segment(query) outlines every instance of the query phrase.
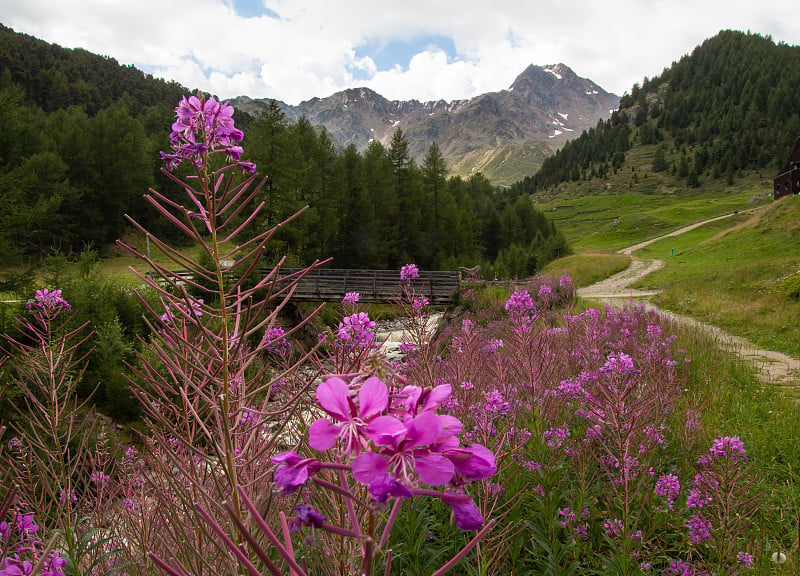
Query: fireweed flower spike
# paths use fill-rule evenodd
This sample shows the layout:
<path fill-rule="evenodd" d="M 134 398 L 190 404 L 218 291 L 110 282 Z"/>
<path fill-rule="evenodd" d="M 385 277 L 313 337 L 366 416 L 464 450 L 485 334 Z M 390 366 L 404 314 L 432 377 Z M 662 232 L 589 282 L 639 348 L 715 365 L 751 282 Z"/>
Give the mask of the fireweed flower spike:
<path fill-rule="evenodd" d="M 419 271 L 417 265 L 412 263 L 413 264 L 408 264 L 402 267 L 400 275 L 402 281 L 409 281 L 415 279 L 419 277 Z"/>
<path fill-rule="evenodd" d="M 177 120 L 173 123 L 170 138 L 172 153 L 161 152 L 162 159 L 166 164 L 168 170 L 172 171 L 184 161 L 190 161 L 199 171 L 206 168 L 209 154 L 224 153 L 228 161 L 234 161 L 247 173 L 255 173 L 255 165 L 251 162 L 239 161 L 243 148 L 235 144 L 242 141 L 244 132 L 234 127 L 233 114 L 235 109 L 226 102 L 222 103 L 213 98 L 191 96 L 181 100 L 176 109 Z"/>
<path fill-rule="evenodd" d="M 359 301 L 361 295 L 357 292 L 347 292 L 342 300 L 342 304 L 346 306 L 355 306 Z"/>
<path fill-rule="evenodd" d="M 35 295 L 33 300 L 26 303 L 27 310 L 31 311 L 36 308 L 42 311 L 47 311 L 52 313 L 62 311 L 60 310 L 71 311 L 71 306 L 62 296 L 62 292 L 60 289 L 54 290 L 42 289 L 36 291 Z"/>

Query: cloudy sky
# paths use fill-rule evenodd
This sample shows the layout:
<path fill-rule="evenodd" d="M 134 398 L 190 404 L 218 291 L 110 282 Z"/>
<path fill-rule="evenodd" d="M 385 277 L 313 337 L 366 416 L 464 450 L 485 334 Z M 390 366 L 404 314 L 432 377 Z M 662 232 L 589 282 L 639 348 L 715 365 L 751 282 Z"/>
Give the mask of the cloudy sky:
<path fill-rule="evenodd" d="M 646 76 L 654 76 L 706 39 L 725 29 L 749 30 L 792 45 L 800 44 L 800 24 L 794 0 L 539 0 L 182 0 L 1 0 L 0 22 L 11 28 L 66 47 L 80 47 L 165 78 L 227 98 L 242 95 L 278 99 L 293 105 L 315 96 L 323 97 L 348 87 L 368 86 L 389 99 L 452 100 L 507 88 L 527 65 L 565 64 L 609 91 L 621 95 Z"/>

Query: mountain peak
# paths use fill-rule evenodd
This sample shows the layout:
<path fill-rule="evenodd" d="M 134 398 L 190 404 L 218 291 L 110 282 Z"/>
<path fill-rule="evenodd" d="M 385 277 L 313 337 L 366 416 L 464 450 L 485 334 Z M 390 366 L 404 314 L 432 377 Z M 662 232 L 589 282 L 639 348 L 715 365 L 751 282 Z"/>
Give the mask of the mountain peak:
<path fill-rule="evenodd" d="M 353 144 L 363 151 L 374 139 L 387 145 L 398 128 L 402 129 L 408 141 L 410 154 L 418 159 L 423 157 L 431 142 L 436 141 L 446 158 L 455 161 L 475 151 L 533 142 L 541 143 L 541 149 L 554 150 L 571 138 L 579 136 L 583 130 L 595 126 L 598 120 L 606 118 L 619 106 L 619 97 L 606 92 L 589 79 L 579 77 L 564 63 L 543 66 L 529 65 L 516 79 L 508 90 L 484 94 L 465 100 L 420 102 L 416 100 L 391 101 L 368 88 L 350 88 L 324 98 L 314 98 L 284 110 L 291 120 L 305 115 L 312 124 L 325 127 L 329 134 L 342 146 Z M 260 103 L 256 100 L 242 100 L 233 104 L 240 105 L 248 112 L 257 113 Z"/>
<path fill-rule="evenodd" d="M 539 66 L 532 64 L 527 67 L 515 80 L 508 90 L 515 91 L 521 91 L 533 88 L 538 85 L 550 86 L 556 82 L 564 80 L 571 81 L 578 79 L 578 77 L 573 70 L 563 63 L 558 64 Z"/>

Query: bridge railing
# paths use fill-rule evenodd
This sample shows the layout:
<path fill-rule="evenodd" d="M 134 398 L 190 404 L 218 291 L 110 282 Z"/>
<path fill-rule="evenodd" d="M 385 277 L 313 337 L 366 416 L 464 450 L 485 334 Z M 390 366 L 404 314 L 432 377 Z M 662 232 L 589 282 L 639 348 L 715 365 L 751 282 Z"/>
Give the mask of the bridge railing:
<path fill-rule="evenodd" d="M 325 301 L 339 301 L 349 292 L 359 292 L 361 302 L 391 302 L 400 296 L 401 292 L 400 270 L 360 270 L 317 268 L 309 271 L 299 280 L 292 298 L 300 300 Z M 420 271 L 418 278 L 411 281 L 411 285 L 417 294 L 426 296 L 431 304 L 444 304 L 449 303 L 453 294 L 459 286 L 459 273 L 455 271 Z M 303 270 L 296 268 L 280 268 L 276 282 L 276 288 L 289 281 L 289 277 L 295 277 Z"/>

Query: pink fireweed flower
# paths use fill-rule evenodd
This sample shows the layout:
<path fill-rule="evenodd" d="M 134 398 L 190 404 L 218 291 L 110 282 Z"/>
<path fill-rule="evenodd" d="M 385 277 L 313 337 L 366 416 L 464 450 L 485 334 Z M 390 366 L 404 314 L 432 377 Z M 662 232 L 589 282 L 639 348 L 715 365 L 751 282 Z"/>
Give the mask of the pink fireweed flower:
<path fill-rule="evenodd" d="M 401 353 L 406 354 L 410 354 L 414 353 L 415 349 L 415 347 L 413 343 L 407 342 L 401 342 L 398 348 Z"/>
<path fill-rule="evenodd" d="M 732 437 L 720 437 L 716 438 L 708 452 L 710 455 L 717 459 L 728 458 L 733 461 L 743 461 L 747 460 L 743 443 L 737 435 Z"/>
<path fill-rule="evenodd" d="M 203 316 L 202 306 L 205 300 L 201 298 L 196 300 L 190 299 L 189 304 L 190 304 L 189 308 L 182 302 L 173 303 L 173 306 L 182 314 L 188 317 L 194 317 L 198 318 Z M 176 316 L 175 312 L 171 308 L 169 304 L 164 305 L 165 313 L 160 316 L 160 320 L 165 323 L 170 323 L 174 320 Z"/>
<path fill-rule="evenodd" d="M 368 426 L 367 435 L 374 444 L 379 447 L 379 451 L 362 453 L 353 462 L 353 475 L 356 480 L 364 484 L 370 484 L 379 477 L 389 474 L 408 486 L 414 484 L 417 478 L 429 486 L 440 486 L 446 484 L 453 478 L 456 469 L 454 463 L 439 452 L 431 449 L 431 445 L 443 442 L 454 434 L 448 432 L 450 420 L 458 420 L 451 416 L 440 416 L 430 411 L 423 411 L 419 416 L 407 418 L 404 422 L 392 416 L 382 416 L 374 419 Z"/>
<path fill-rule="evenodd" d="M 64 491 L 60 491 L 58 497 L 60 504 L 65 505 L 74 505 L 78 499 L 77 494 L 74 489 L 69 491 L 69 497 Z"/>
<path fill-rule="evenodd" d="M 712 522 L 705 518 L 700 514 L 695 514 L 687 520 L 686 525 L 689 531 L 689 536 L 693 544 L 698 544 L 711 538 Z"/>
<path fill-rule="evenodd" d="M 603 525 L 604 533 L 609 536 L 618 536 L 622 533 L 624 526 L 620 519 L 614 518 L 615 519 L 604 522 Z"/>
<path fill-rule="evenodd" d="M 407 415 L 414 415 L 426 411 L 436 411 L 440 404 L 451 396 L 452 388 L 449 384 L 440 384 L 431 389 L 425 389 L 419 386 L 413 385 L 406 386 L 395 395 L 392 410 L 395 413 L 404 411 L 403 418 Z M 454 434 L 460 433 L 460 427 L 458 432 L 454 432 Z"/>
<path fill-rule="evenodd" d="M 110 480 L 110 476 L 101 471 L 96 471 L 91 474 L 90 478 L 93 483 L 100 486 L 104 485 Z"/>
<path fill-rule="evenodd" d="M 367 313 L 363 312 L 359 312 L 343 318 L 338 327 L 338 337 L 340 341 L 358 347 L 366 348 L 372 345 L 374 338 L 374 334 L 373 330 L 377 324 L 370 319 Z"/>
<path fill-rule="evenodd" d="M 38 532 L 39 528 L 34 519 L 34 513 L 27 513 L 25 514 L 17 513 L 16 518 L 17 526 L 17 530 L 21 538 L 25 539 L 30 536 Z"/>
<path fill-rule="evenodd" d="M 234 162 L 246 172 L 255 172 L 255 165 L 251 162 L 239 161 L 243 150 L 237 143 L 243 140 L 243 132 L 235 128 L 233 118 L 234 108 L 226 103 L 221 103 L 213 98 L 191 96 L 181 100 L 175 110 L 177 118 L 173 124 L 170 139 L 172 153 L 160 152 L 168 170 L 173 170 L 184 161 L 189 161 L 199 170 L 206 168 L 208 156 L 215 153 L 223 153 L 229 162 Z"/>
<path fill-rule="evenodd" d="M 415 279 L 419 277 L 419 272 L 418 268 L 416 264 L 411 263 L 406 265 L 401 268 L 400 276 L 402 281 L 409 281 Z"/>
<path fill-rule="evenodd" d="M 62 310 L 71 311 L 71 306 L 62 296 L 62 292 L 60 289 L 52 290 L 46 289 L 37 290 L 33 300 L 26 303 L 26 307 L 30 312 L 34 307 L 44 311 L 55 312 Z"/>
<path fill-rule="evenodd" d="M 739 552 L 737 555 L 738 562 L 748 569 L 753 569 L 754 558 L 752 554 L 745 552 Z"/>
<path fill-rule="evenodd" d="M 360 294 L 357 292 L 347 292 L 342 300 L 342 304 L 346 306 L 350 306 L 354 305 L 358 303 L 360 299 Z"/>
<path fill-rule="evenodd" d="M 485 351 L 491 354 L 496 353 L 502 348 L 504 347 L 504 341 L 501 339 L 490 339 L 484 348 Z"/>
<path fill-rule="evenodd" d="M 410 499 L 413 498 L 413 492 L 396 479 L 386 474 L 381 476 L 376 477 L 369 486 L 368 490 L 372 497 L 373 502 L 380 503 L 385 503 L 389 497 L 402 498 L 402 497 Z"/>
<path fill-rule="evenodd" d="M 419 312 L 421 309 L 430 304 L 428 298 L 424 296 L 421 296 L 413 299 L 412 306 L 415 312 Z"/>
<path fill-rule="evenodd" d="M 448 448 L 442 450 L 442 454 L 452 462 L 456 470 L 456 474 L 453 481 L 457 484 L 463 483 L 464 480 L 471 481 L 476 481 L 493 477 L 497 470 L 494 453 L 483 445 L 477 444 L 472 444 L 468 447 Z"/>
<path fill-rule="evenodd" d="M 483 517 L 480 511 L 474 503 L 471 497 L 466 494 L 453 492 L 445 492 L 442 496 L 442 500 L 450 507 L 458 528 L 465 531 L 471 531 L 478 530 L 483 524 Z"/>
<path fill-rule="evenodd" d="M 266 351 L 273 354 L 282 355 L 288 352 L 292 348 L 292 344 L 285 338 L 285 332 L 283 328 L 279 326 L 275 326 L 266 332 L 262 341 L 262 345 Z"/>
<path fill-rule="evenodd" d="M 294 507 L 296 514 L 289 522 L 290 530 L 294 531 L 298 530 L 304 526 L 321 527 L 326 519 L 324 515 L 320 514 L 317 510 L 310 506 L 305 504 L 299 504 Z"/>
<path fill-rule="evenodd" d="M 310 458 L 304 458 L 292 450 L 272 456 L 271 460 L 274 464 L 278 464 L 273 474 L 275 483 L 282 488 L 284 494 L 289 494 L 293 493 L 307 482 L 309 478 L 321 470 L 321 464 L 318 460 Z"/>
<path fill-rule="evenodd" d="M 657 481 L 654 490 L 655 494 L 663 498 L 665 498 L 668 510 L 672 510 L 674 501 L 680 493 L 680 483 L 678 477 L 669 473 L 660 477 Z"/>
<path fill-rule="evenodd" d="M 523 314 L 534 309 L 534 305 L 531 296 L 527 291 L 521 290 L 516 290 L 505 304 L 505 310 L 511 313 Z"/>
<path fill-rule="evenodd" d="M 319 419 L 312 424 L 309 431 L 309 443 L 312 448 L 322 451 L 330 449 L 336 444 L 337 440 L 341 442 L 342 453 L 352 457 L 357 456 L 367 444 L 366 431 L 369 423 L 387 410 L 389 403 L 388 387 L 377 377 L 370 377 L 362 384 L 358 394 L 357 406 L 351 396 L 349 387 L 341 378 L 333 377 L 319 384 L 316 393 L 317 401 L 324 411 L 337 422 L 324 418 Z"/>
<path fill-rule="evenodd" d="M 576 520 L 576 514 L 568 507 L 559 510 L 559 515 L 564 519 L 559 522 L 564 527 L 566 527 L 572 523 Z"/>
<path fill-rule="evenodd" d="M 561 447 L 565 441 L 567 441 L 571 437 L 571 432 L 569 428 L 551 428 L 543 433 L 543 438 L 547 446 L 553 448 Z"/>

